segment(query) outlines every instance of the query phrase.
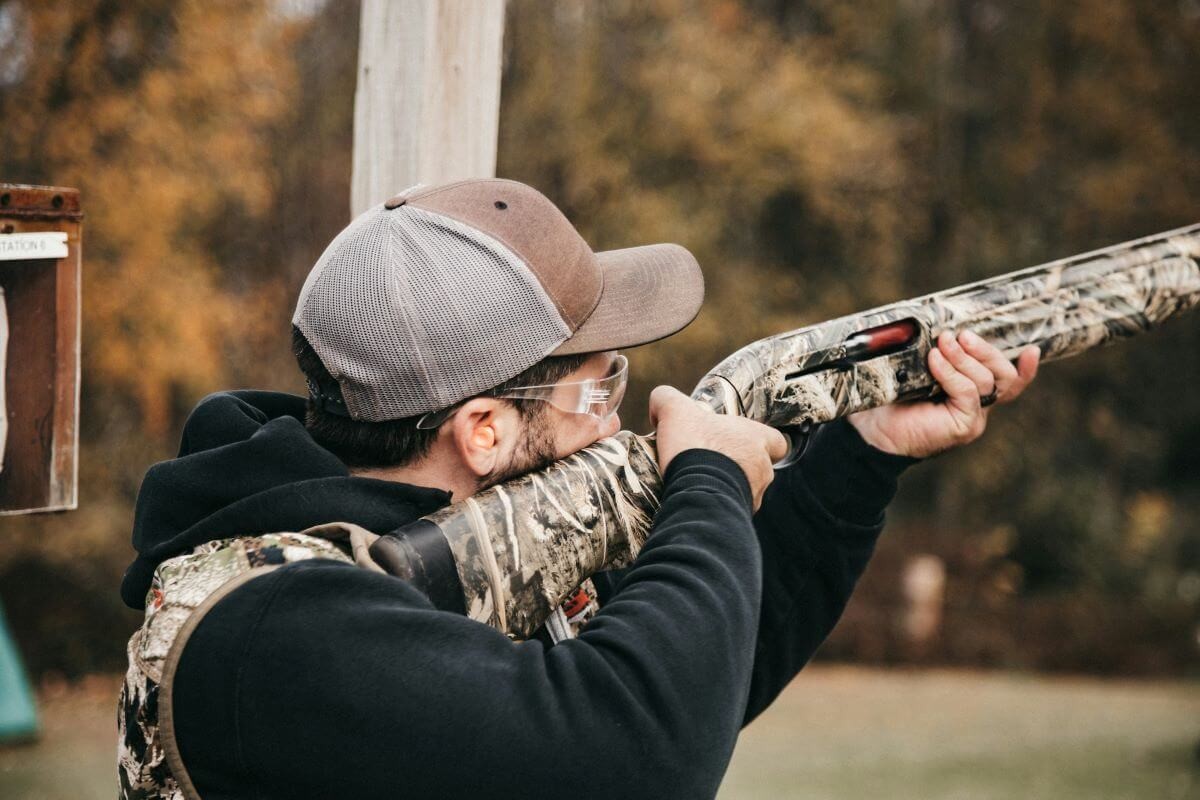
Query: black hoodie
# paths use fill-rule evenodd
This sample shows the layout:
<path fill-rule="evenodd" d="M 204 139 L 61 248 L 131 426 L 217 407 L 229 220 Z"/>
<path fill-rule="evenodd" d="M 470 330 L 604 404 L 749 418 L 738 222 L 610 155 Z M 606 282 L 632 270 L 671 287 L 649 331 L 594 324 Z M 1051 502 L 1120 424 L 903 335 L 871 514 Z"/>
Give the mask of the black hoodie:
<path fill-rule="evenodd" d="M 821 429 L 801 463 L 779 474 L 753 519 L 747 482 L 734 461 L 708 450 L 686 450 L 667 469 L 661 507 L 648 542 L 633 567 L 598 579 L 603 608 L 577 639 L 550 648 L 536 641 L 514 643 L 487 626 L 433 608 L 424 596 L 399 579 L 336 562 L 308 561 L 287 565 L 243 585 L 215 606 L 188 640 L 174 682 L 176 740 L 192 778 L 205 800 L 240 797 L 712 797 L 720 783 L 740 727 L 766 707 L 805 663 L 835 624 L 872 551 L 899 474 L 913 460 L 886 455 L 866 445 L 850 425 L 840 422 Z M 140 609 L 157 563 L 214 538 L 307 528 L 323 522 L 348 521 L 382 533 L 447 504 L 444 491 L 352 476 L 341 461 L 315 443 L 302 426 L 303 399 L 271 392 L 243 391 L 215 394 L 202 401 L 185 425 L 179 457 L 151 467 L 139 492 L 132 539 L 138 555 L 122 581 L 124 602 Z"/>

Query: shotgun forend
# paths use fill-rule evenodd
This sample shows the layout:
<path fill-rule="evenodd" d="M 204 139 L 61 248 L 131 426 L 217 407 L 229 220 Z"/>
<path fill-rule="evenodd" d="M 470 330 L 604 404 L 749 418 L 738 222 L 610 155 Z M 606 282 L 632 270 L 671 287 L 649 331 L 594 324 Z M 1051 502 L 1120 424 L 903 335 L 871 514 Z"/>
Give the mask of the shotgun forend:
<path fill-rule="evenodd" d="M 1200 224 L 761 339 L 734 353 L 701 379 L 693 395 L 722 413 L 740 414 L 780 428 L 807 431 L 815 426 L 871 407 L 934 395 L 938 389 L 926 366 L 926 357 L 941 331 L 972 330 L 1013 358 L 1027 345 L 1038 344 L 1044 361 L 1068 357 L 1147 330 L 1200 304 Z M 382 538 L 376 547 L 405 555 L 395 574 L 424 574 L 420 553 L 407 538 L 419 528 L 426 543 L 435 525 L 449 546 L 458 582 L 426 593 L 456 599 L 446 605 L 523 640 L 554 615 L 562 616 L 560 606 L 591 574 L 631 564 L 649 533 L 662 485 L 651 440 L 623 431 L 541 471 L 489 489 Z"/>
<path fill-rule="evenodd" d="M 740 414 L 777 427 L 808 427 L 887 403 L 929 396 L 937 387 L 925 364 L 928 353 L 940 332 L 972 330 L 1013 358 L 1029 344 L 1039 345 L 1043 362 L 1067 357 L 1143 332 L 1200 303 L 1200 224 L 868 311 L 756 341 L 733 354 L 708 373 L 692 394 L 722 412 Z"/>

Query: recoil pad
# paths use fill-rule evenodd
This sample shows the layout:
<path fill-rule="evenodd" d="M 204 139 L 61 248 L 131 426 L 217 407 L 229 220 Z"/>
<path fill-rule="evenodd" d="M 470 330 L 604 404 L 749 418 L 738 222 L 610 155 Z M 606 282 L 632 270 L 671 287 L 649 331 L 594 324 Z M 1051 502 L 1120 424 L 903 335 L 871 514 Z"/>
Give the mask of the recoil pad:
<path fill-rule="evenodd" d="M 369 555 L 385 572 L 405 580 L 427 596 L 437 609 L 466 615 L 465 596 L 450 546 L 440 528 L 426 519 L 420 519 L 379 537 L 369 548 Z"/>

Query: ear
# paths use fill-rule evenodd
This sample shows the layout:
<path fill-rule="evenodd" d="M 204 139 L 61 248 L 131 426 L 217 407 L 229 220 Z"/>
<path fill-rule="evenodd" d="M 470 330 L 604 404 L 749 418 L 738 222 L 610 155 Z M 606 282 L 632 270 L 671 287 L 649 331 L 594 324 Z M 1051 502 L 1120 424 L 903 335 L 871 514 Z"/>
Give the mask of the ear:
<path fill-rule="evenodd" d="M 476 477 L 481 478 L 495 471 L 501 464 L 502 455 L 518 435 L 515 409 L 493 398 L 474 398 L 463 405 L 446 424 L 454 449 L 462 465 Z"/>

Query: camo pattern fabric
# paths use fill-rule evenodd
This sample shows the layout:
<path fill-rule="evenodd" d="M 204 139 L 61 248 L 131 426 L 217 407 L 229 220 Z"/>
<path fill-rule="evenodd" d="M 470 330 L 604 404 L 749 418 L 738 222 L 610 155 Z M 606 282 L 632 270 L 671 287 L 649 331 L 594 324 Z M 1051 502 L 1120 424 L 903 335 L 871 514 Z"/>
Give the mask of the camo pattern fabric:
<path fill-rule="evenodd" d="M 258 567 L 283 564 L 315 558 L 332 559 L 354 564 L 353 559 L 331 541 L 300 533 L 277 533 L 209 542 L 184 555 L 164 561 L 156 570 L 146 601 L 145 623 L 129 640 L 127 651 L 129 663 L 118 706 L 118 765 L 120 796 L 123 800 L 183 800 L 185 795 L 169 769 L 160 734 L 158 711 L 159 689 L 167 656 L 184 623 L 201 603 L 226 583 Z"/>

